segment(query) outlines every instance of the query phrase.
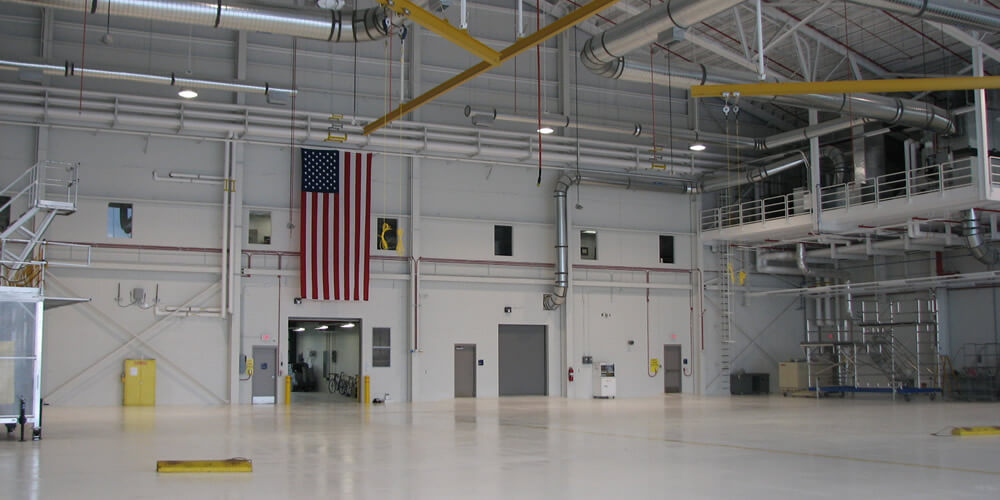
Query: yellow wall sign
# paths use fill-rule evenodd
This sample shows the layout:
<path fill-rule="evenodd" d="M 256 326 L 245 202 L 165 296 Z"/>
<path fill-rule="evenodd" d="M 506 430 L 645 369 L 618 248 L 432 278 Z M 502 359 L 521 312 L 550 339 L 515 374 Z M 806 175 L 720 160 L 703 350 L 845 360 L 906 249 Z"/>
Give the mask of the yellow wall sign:
<path fill-rule="evenodd" d="M 650 372 L 656 374 L 654 373 L 658 373 L 660 367 L 659 360 L 656 358 L 651 358 L 649 364 L 650 362 Z"/>

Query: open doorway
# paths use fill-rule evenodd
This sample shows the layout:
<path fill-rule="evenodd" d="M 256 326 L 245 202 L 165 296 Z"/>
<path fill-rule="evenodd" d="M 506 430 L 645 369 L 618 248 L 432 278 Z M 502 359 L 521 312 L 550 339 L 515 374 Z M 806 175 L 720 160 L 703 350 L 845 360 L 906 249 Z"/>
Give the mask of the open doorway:
<path fill-rule="evenodd" d="M 359 401 L 358 394 L 361 389 L 361 322 L 357 319 L 288 319 L 288 347 L 289 373 L 292 378 L 292 402 L 314 401 L 340 403 L 355 403 Z"/>

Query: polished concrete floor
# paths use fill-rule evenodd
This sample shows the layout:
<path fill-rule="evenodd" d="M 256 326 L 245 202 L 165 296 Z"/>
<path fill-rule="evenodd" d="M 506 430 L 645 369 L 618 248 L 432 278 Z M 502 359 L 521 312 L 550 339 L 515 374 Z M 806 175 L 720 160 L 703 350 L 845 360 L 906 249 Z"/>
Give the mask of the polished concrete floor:
<path fill-rule="evenodd" d="M 21 443 L 0 434 L 0 499 L 137 498 L 226 499 L 342 498 L 548 498 L 732 498 L 736 499 L 817 498 L 1000 499 L 1000 437 L 962 438 L 932 435 L 953 426 L 1000 424 L 1000 404 L 838 399 L 815 400 L 776 397 L 708 398 L 673 395 L 647 399 L 570 401 L 556 398 L 485 399 L 363 407 L 357 405 L 302 402 L 291 407 L 123 408 L 46 408 L 44 441 Z M 253 473 L 158 475 L 154 470 L 157 459 L 197 459 L 243 457 L 253 459 Z"/>

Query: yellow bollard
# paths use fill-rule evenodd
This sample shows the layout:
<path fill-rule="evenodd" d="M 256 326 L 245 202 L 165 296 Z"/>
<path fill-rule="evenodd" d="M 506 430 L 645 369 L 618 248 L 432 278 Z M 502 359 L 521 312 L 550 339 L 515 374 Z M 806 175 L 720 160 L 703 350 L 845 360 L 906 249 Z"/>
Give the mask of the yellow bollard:
<path fill-rule="evenodd" d="M 364 402 L 365 406 L 370 405 L 371 401 L 370 392 L 370 376 L 365 375 L 364 380 Z"/>
<path fill-rule="evenodd" d="M 286 375 L 285 380 L 285 405 L 291 405 L 292 383 L 292 378 L 290 375 Z"/>

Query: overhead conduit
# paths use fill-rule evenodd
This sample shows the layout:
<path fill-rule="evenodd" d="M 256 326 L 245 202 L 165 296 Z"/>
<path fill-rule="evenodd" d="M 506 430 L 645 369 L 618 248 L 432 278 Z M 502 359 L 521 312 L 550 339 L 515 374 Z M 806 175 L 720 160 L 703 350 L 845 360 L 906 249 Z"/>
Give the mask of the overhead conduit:
<path fill-rule="evenodd" d="M 765 166 L 741 169 L 740 173 L 736 174 L 728 173 L 714 175 L 704 179 L 697 185 L 693 185 L 687 189 L 687 193 L 701 193 L 718 191 L 760 181 L 770 176 L 800 166 L 808 166 L 808 161 L 806 155 L 798 150 L 794 155 L 769 164 Z"/>
<path fill-rule="evenodd" d="M 983 232 L 978 223 L 978 216 L 975 208 L 968 210 L 962 224 L 963 230 L 967 245 L 970 251 L 971 255 L 984 264 L 991 266 L 1000 261 L 1000 251 L 988 245 L 984 240 L 982 234 Z"/>
<path fill-rule="evenodd" d="M 272 93 L 281 93 L 293 96 L 297 94 L 297 90 L 272 87 L 266 82 L 264 86 L 248 84 L 179 77 L 173 74 L 166 76 L 78 67 L 69 62 L 62 66 L 22 62 L 6 60 L 0 60 L 0 69 L 36 71 L 47 75 L 68 77 L 85 74 L 89 78 L 94 78 L 157 84 L 173 86 L 184 88 L 192 88 L 272 95 Z"/>
<path fill-rule="evenodd" d="M 685 28 L 740 3 L 734 0 L 669 0 L 586 41 L 580 55 L 582 64 L 595 74 L 609 78 L 648 84 L 652 80 L 654 84 L 682 88 L 707 84 L 743 83 L 758 81 L 756 73 L 738 71 L 723 71 L 697 64 L 674 62 L 669 71 L 625 58 L 626 54 L 657 40 L 659 33 L 674 27 Z M 916 127 L 942 133 L 954 132 L 954 123 L 947 112 L 935 106 L 919 101 L 866 94 L 844 94 L 832 95 L 808 94 L 789 96 L 776 96 L 754 99 L 792 106 L 809 108 L 880 120 L 887 123 Z"/>
<path fill-rule="evenodd" d="M 1000 30 L 1000 17 L 996 9 L 961 3 L 942 0 L 847 0 L 849 3 L 939 22 L 959 26 L 982 30 L 990 32 Z"/>
<path fill-rule="evenodd" d="M 389 23 L 386 10 L 380 6 L 359 10 L 293 10 L 235 4 L 221 0 L 200 2 L 177 0 L 84 0 L 90 13 L 109 12 L 116 16 L 237 30 L 261 32 L 335 42 L 369 41 L 385 38 L 388 34 Z M 55 8 L 80 12 L 82 0 L 2 0 L 8 2 L 46 8 Z"/>

